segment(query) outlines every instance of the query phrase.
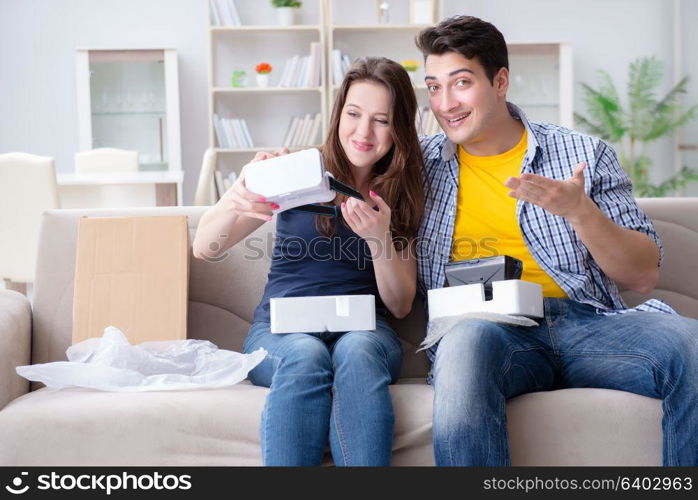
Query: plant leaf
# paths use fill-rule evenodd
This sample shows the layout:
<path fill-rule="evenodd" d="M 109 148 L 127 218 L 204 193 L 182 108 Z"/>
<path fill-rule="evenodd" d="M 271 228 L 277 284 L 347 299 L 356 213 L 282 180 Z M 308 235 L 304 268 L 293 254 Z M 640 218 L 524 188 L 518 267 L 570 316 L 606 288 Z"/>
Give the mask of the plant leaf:
<path fill-rule="evenodd" d="M 639 58 L 632 62 L 629 69 L 628 93 L 629 101 L 629 135 L 633 138 L 641 138 L 647 135 L 651 127 L 654 118 L 653 114 L 656 104 L 655 91 L 661 82 L 663 71 L 661 62 L 653 56 Z"/>
<path fill-rule="evenodd" d="M 625 128 L 622 122 L 622 109 L 614 88 L 602 90 L 601 88 L 597 90 L 585 83 L 581 83 L 584 93 L 584 100 L 587 106 L 591 119 L 584 119 L 582 122 L 588 125 L 595 135 L 599 135 L 603 139 L 615 143 L 620 141 L 625 133 Z"/>

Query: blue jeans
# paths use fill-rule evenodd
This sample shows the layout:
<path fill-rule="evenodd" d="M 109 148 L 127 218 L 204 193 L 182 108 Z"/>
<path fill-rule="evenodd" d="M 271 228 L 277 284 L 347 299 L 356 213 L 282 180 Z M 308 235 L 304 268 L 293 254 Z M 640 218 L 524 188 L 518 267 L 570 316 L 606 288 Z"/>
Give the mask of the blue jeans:
<path fill-rule="evenodd" d="M 436 465 L 501 466 L 510 465 L 506 415 L 506 400 L 525 393 L 563 388 L 604 388 L 626 391 L 663 400 L 663 463 L 669 466 L 698 466 L 698 321 L 680 316 L 653 312 L 633 312 L 608 316 L 597 314 L 594 307 L 570 300 L 546 298 L 544 302 L 545 316 L 536 327 L 517 327 L 480 320 L 468 320 L 446 334 L 427 354 L 431 360 L 434 390 L 433 440 Z"/>
<path fill-rule="evenodd" d="M 251 327 L 244 344 L 244 352 L 248 353 L 262 347 L 268 351 L 267 358 L 250 372 L 249 378 L 255 385 L 270 387 L 263 410 L 260 433 L 264 465 L 306 466 L 320 465 L 328 439 L 335 464 L 341 466 L 388 466 L 391 458 L 394 417 L 388 386 L 398 378 L 402 360 L 402 346 L 396 334 L 385 320 L 377 318 L 375 331 L 363 331 L 284 334 L 271 334 L 269 323 L 256 322 Z"/>

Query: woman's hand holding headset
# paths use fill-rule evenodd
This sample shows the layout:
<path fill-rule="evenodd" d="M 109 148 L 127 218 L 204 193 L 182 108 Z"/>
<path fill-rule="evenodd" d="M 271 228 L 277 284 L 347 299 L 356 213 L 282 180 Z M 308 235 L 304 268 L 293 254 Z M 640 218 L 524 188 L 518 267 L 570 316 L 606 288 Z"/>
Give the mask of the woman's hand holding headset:
<path fill-rule="evenodd" d="M 279 206 L 272 202 L 267 202 L 263 196 L 252 192 L 247 189 L 244 181 L 245 173 L 244 166 L 234 185 L 225 192 L 222 198 L 222 202 L 232 207 L 233 211 L 238 215 L 268 221 L 272 221 L 273 210 L 277 210 Z M 250 163 L 261 161 L 288 153 L 288 149 L 285 148 L 275 153 L 258 152 Z"/>

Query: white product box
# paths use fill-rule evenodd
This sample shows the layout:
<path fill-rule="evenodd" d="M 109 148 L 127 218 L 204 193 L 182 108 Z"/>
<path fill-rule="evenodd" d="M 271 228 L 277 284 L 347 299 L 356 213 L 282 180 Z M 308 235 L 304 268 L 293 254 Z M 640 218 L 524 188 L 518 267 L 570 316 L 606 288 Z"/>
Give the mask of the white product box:
<path fill-rule="evenodd" d="M 270 298 L 271 333 L 306 333 L 330 331 L 375 330 L 375 296 L 370 295 L 349 295 Z"/>
<path fill-rule="evenodd" d="M 484 285 L 479 283 L 428 290 L 428 306 L 430 319 L 434 319 L 472 312 L 484 312 L 540 318 L 544 317 L 542 288 L 541 284 L 518 280 L 492 281 L 492 300 L 485 301 Z"/>

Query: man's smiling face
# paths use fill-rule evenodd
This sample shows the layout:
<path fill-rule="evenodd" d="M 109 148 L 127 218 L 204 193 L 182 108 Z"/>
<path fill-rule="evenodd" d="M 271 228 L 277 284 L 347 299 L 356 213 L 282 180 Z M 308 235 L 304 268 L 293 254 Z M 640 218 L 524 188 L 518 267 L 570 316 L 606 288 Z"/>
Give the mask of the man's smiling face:
<path fill-rule="evenodd" d="M 486 139 L 493 130 L 500 100 L 505 98 L 508 83 L 508 71 L 503 67 L 497 72 L 492 84 L 483 67 L 476 58 L 468 59 L 456 52 L 448 52 L 443 54 L 427 56 L 425 64 L 426 75 L 425 80 L 429 93 L 430 106 L 443 130 L 452 142 L 462 145 L 475 144 Z"/>

